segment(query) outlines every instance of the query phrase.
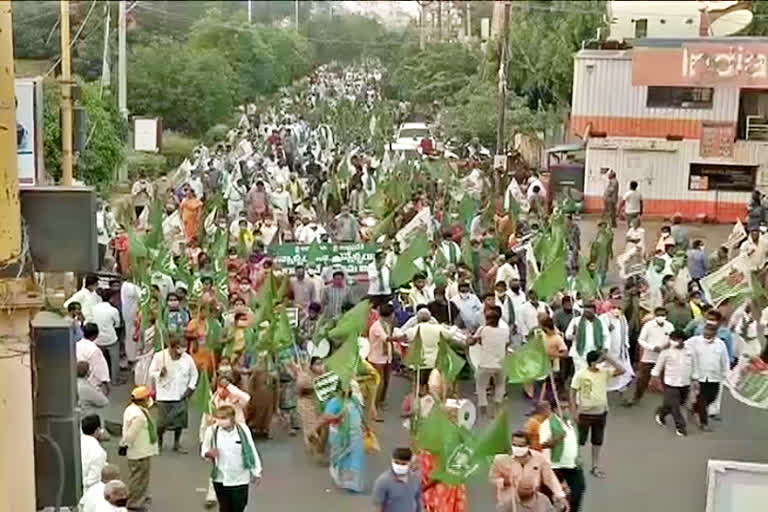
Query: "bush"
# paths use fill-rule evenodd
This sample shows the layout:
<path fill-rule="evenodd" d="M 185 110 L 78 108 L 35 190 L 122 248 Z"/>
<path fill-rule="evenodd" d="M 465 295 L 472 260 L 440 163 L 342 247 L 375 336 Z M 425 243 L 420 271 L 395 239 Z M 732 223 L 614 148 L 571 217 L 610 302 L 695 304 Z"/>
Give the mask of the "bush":
<path fill-rule="evenodd" d="M 204 136 L 203 141 L 205 145 L 210 146 L 222 141 L 225 140 L 226 136 L 230 129 L 230 127 L 224 124 L 218 124 L 213 126 L 207 130 Z"/>
<path fill-rule="evenodd" d="M 172 169 L 178 167 L 184 160 L 190 156 L 194 148 L 198 145 L 199 141 L 194 138 L 188 137 L 178 133 L 170 131 L 163 132 L 162 149 L 161 153 L 167 160 L 168 167 Z"/>
<path fill-rule="evenodd" d="M 127 168 L 128 178 L 130 182 L 135 181 L 141 171 L 145 172 L 148 178 L 155 179 L 165 174 L 169 168 L 168 160 L 164 155 L 160 154 L 130 151 L 127 156 Z"/>

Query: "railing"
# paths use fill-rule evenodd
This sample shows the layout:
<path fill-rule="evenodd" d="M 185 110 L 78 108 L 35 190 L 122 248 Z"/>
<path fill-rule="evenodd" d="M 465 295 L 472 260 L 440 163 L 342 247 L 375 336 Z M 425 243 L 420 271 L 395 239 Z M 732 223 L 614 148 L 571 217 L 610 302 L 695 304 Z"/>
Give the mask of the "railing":
<path fill-rule="evenodd" d="M 762 116 L 752 115 L 748 115 L 746 122 L 746 140 L 768 140 L 768 118 Z"/>

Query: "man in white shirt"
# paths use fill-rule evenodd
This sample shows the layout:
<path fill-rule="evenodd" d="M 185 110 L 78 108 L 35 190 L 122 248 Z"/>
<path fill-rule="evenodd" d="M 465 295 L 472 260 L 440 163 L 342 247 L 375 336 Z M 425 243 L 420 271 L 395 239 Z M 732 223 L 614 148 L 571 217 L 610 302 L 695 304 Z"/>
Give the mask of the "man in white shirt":
<path fill-rule="evenodd" d="M 427 277 L 425 273 L 421 272 L 415 274 L 413 280 L 411 289 L 409 295 L 410 301 L 413 305 L 414 309 L 421 305 L 427 305 L 434 300 L 433 287 L 427 284 Z"/>
<path fill-rule="evenodd" d="M 368 296 L 388 296 L 392 294 L 391 283 L 391 270 L 385 261 L 385 254 L 381 249 L 377 249 L 374 261 L 368 265 L 367 270 L 369 283 Z"/>
<path fill-rule="evenodd" d="M 565 338 L 572 343 L 568 355 L 572 358 L 575 370 L 577 372 L 588 367 L 586 357 L 589 352 L 594 351 L 603 352 L 608 350 L 610 340 L 601 321 L 596 317 L 595 306 L 593 302 L 588 301 L 583 304 L 583 314 L 572 318 L 566 329 Z"/>
<path fill-rule="evenodd" d="M 119 443 L 118 454 L 126 457 L 130 475 L 130 485 L 127 506 L 137 510 L 143 510 L 147 505 L 151 468 L 151 457 L 158 455 L 157 433 L 148 408 L 152 405 L 149 388 L 142 386 L 137 386 L 131 393 L 131 404 L 127 406 L 123 414 L 122 437 Z"/>
<path fill-rule="evenodd" d="M 121 305 L 125 331 L 124 339 L 126 356 L 127 360 L 131 363 L 135 362 L 137 358 L 137 344 L 134 340 L 134 334 L 136 330 L 136 322 L 139 308 L 140 292 L 139 288 L 133 283 L 127 280 L 122 283 L 120 291 L 120 301 Z"/>
<path fill-rule="evenodd" d="M 568 500 L 571 512 L 580 510 L 582 498 L 585 491 L 585 483 L 583 471 L 578 462 L 579 452 L 578 438 L 576 427 L 569 418 L 562 418 L 552 414 L 551 409 L 542 407 L 550 413 L 539 426 L 539 441 L 542 453 L 550 463 L 553 470 L 558 478 L 566 482 L 570 491 L 568 495 Z M 562 411 L 569 411 L 569 403 L 561 403 Z"/>
<path fill-rule="evenodd" d="M 699 394 L 693 410 L 699 415 L 701 431 L 711 432 L 708 422 L 709 417 L 707 408 L 716 398 L 720 390 L 720 384 L 725 378 L 729 368 L 729 359 L 726 346 L 722 339 L 716 337 L 717 326 L 706 322 L 702 335 L 691 337 L 686 344 L 693 354 L 693 380 L 698 381 L 699 387 Z"/>
<path fill-rule="evenodd" d="M 127 512 L 126 504 L 128 503 L 129 490 L 125 483 L 119 480 L 113 480 L 105 484 L 104 489 L 104 496 L 105 502 L 98 505 L 95 512 Z"/>
<path fill-rule="evenodd" d="M 507 254 L 505 263 L 501 265 L 497 271 L 496 277 L 496 281 L 503 281 L 507 287 L 511 287 L 512 281 L 516 279 L 519 283 L 520 277 L 517 265 L 517 255 L 514 253 Z"/>
<path fill-rule="evenodd" d="M 174 441 L 173 450 L 180 453 L 188 453 L 180 444 L 182 430 L 188 427 L 188 399 L 192 394 L 197 384 L 198 372 L 194 361 L 178 338 L 171 338 L 168 343 L 168 348 L 160 352 L 155 353 L 150 364 L 149 374 L 154 384 L 156 401 L 158 408 L 158 421 L 157 428 L 159 449 L 162 449 L 164 432 L 171 429 L 174 433 Z"/>
<path fill-rule="evenodd" d="M 430 312 L 427 308 L 420 308 L 416 314 L 416 325 L 403 329 L 410 345 L 419 333 L 422 343 L 422 352 L 423 362 L 422 369 L 430 369 L 434 368 L 439 348 L 439 344 L 441 335 L 450 341 L 453 337 L 451 331 L 447 326 L 434 322 Z"/>
<path fill-rule="evenodd" d="M 321 225 L 315 222 L 310 221 L 309 217 L 304 217 L 303 222 L 304 224 L 299 233 L 297 239 L 298 242 L 304 244 L 310 244 L 315 241 L 320 242 L 321 237 L 327 233 L 326 229 Z"/>
<path fill-rule="evenodd" d="M 109 505 L 104 496 L 105 492 L 105 486 L 107 483 L 120 478 L 120 474 L 118 466 L 111 464 L 105 464 L 101 472 L 100 481 L 84 491 L 80 502 L 81 512 L 98 512 L 104 508 L 104 506 Z"/>
<path fill-rule="evenodd" d="M 519 307 L 516 317 L 518 331 L 523 340 L 526 340 L 529 333 L 534 329 L 539 326 L 538 316 L 541 312 L 551 317 L 551 311 L 549 307 L 546 303 L 538 301 L 538 297 L 533 289 L 528 292 L 528 300 Z"/>
<path fill-rule="evenodd" d="M 216 409 L 216 424 L 208 428 L 205 432 L 201 448 L 202 457 L 213 462 L 215 467 L 212 476 L 213 483 L 220 509 L 235 512 L 243 512 L 247 507 L 249 483 L 260 483 L 262 475 L 262 466 L 248 427 L 235 421 L 235 410 L 232 406 L 226 405 Z"/>
<path fill-rule="evenodd" d="M 105 395 L 109 394 L 110 384 L 110 376 L 109 369 L 104 355 L 94 341 L 98 338 L 99 332 L 98 327 L 92 323 L 86 323 L 83 328 L 83 337 L 76 344 L 76 358 L 78 362 L 83 361 L 87 362 L 89 366 L 88 380 L 93 386 L 102 390 Z"/>
<path fill-rule="evenodd" d="M 670 334 L 671 347 L 661 352 L 651 374 L 653 379 L 657 381 L 663 372 L 664 376 L 664 397 L 662 405 L 656 410 L 655 419 L 658 424 L 663 426 L 667 415 L 671 414 L 674 420 L 677 435 L 683 437 L 687 435 L 685 418 L 681 412 L 681 405 L 686 403 L 693 371 L 693 354 L 685 347 L 685 333 L 679 330 L 675 330 Z"/>
<path fill-rule="evenodd" d="M 619 206 L 619 211 L 623 205 L 628 226 L 632 226 L 635 218 L 642 214 L 643 208 L 643 203 L 642 196 L 638 190 L 638 183 L 635 181 L 631 181 L 629 185 L 629 190 L 625 193 Z"/>
<path fill-rule="evenodd" d="M 105 450 L 101 446 L 97 438 L 101 430 L 101 422 L 99 416 L 95 415 L 89 415 L 82 418 L 81 423 L 81 456 L 83 487 L 84 493 L 92 486 L 98 483 L 101 478 L 101 473 L 107 461 L 107 455 Z"/>
<path fill-rule="evenodd" d="M 525 292 L 521 289 L 521 283 L 519 278 L 512 277 L 508 285 L 509 289 L 508 289 L 507 293 L 512 300 L 516 312 L 520 310 L 520 309 L 527 299 Z"/>
<path fill-rule="evenodd" d="M 647 388 L 651 375 L 651 371 L 658 359 L 660 353 L 670 347 L 670 335 L 674 330 L 672 323 L 666 320 L 666 309 L 663 307 L 657 307 L 654 311 L 655 319 L 646 322 L 642 327 L 638 339 L 638 343 L 643 349 L 641 360 L 637 372 L 637 379 L 635 391 L 633 399 L 626 402 L 624 405 L 629 406 L 633 405 L 642 398 Z"/>
<path fill-rule="evenodd" d="M 93 306 L 101 301 L 101 297 L 96 292 L 98 285 L 98 277 L 94 274 L 90 274 L 86 276 L 83 288 L 79 290 L 63 303 L 63 307 L 66 309 L 71 302 L 76 302 L 80 303 L 84 318 L 89 321 Z"/>
<path fill-rule="evenodd" d="M 119 343 L 117 334 L 117 330 L 121 324 L 120 312 L 109 302 L 114 292 L 112 289 L 102 289 L 98 292 L 103 300 L 92 307 L 90 317 L 86 315 L 86 321 L 94 323 L 98 328 L 98 336 L 95 341 L 96 345 L 100 348 L 106 360 L 110 370 L 111 383 L 114 385 L 119 385 Z"/>
<path fill-rule="evenodd" d="M 483 322 L 483 307 L 482 303 L 476 294 L 472 293 L 470 283 L 466 281 L 462 281 L 458 286 L 458 295 L 450 300 L 459 310 L 461 322 L 467 331 L 474 332 Z"/>

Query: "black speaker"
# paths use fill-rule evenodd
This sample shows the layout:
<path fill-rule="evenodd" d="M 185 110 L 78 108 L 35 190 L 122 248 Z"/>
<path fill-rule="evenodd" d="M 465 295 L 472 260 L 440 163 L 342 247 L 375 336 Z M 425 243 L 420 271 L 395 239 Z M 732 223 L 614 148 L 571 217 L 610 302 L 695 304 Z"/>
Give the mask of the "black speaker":
<path fill-rule="evenodd" d="M 61 506 L 76 507 L 82 494 L 82 472 L 80 448 L 80 420 L 77 408 L 76 355 L 68 322 L 58 314 L 44 311 L 37 314 L 31 322 L 32 358 L 34 366 L 32 387 L 34 391 L 33 399 L 35 438 L 35 472 L 38 509 L 55 505 L 59 490 L 63 489 Z"/>
<path fill-rule="evenodd" d="M 82 472 L 80 440 L 80 425 L 79 414 L 66 418 L 52 417 L 44 418 L 35 416 L 35 476 L 37 509 L 56 506 L 58 491 L 62 490 L 61 506 L 75 511 L 82 495 Z"/>
<path fill-rule="evenodd" d="M 31 259 L 24 266 L 25 273 L 29 274 L 33 270 L 39 272 L 63 272 L 86 273 L 95 272 L 98 268 L 98 257 L 96 223 L 96 193 L 92 187 L 20 187 L 20 202 L 25 238 L 29 245 L 29 255 Z M 15 277 L 21 264 L 14 264 L 3 268 L 0 272 L 0 277 Z"/>
<path fill-rule="evenodd" d="M 75 346 L 71 339 L 71 333 L 68 322 L 58 314 L 43 311 L 37 314 L 32 321 L 32 355 L 35 366 L 33 388 L 35 392 L 34 407 L 35 416 L 48 416 L 71 417 L 77 404 L 76 371 L 76 361 Z"/>

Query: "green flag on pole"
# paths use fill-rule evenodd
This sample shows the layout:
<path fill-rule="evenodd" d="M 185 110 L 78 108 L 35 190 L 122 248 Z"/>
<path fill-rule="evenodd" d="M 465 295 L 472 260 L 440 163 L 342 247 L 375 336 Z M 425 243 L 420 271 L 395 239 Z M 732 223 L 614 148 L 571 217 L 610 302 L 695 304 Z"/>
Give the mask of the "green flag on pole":
<path fill-rule="evenodd" d="M 325 367 L 338 376 L 344 389 L 348 389 L 351 380 L 356 376 L 357 372 L 358 363 L 360 359 L 359 352 L 359 345 L 356 335 L 347 339 L 325 362 Z"/>
<path fill-rule="evenodd" d="M 454 382 L 467 362 L 461 357 L 451 348 L 448 340 L 441 334 L 435 364 L 435 368 L 439 370 L 442 377 L 446 382 Z"/>
<path fill-rule="evenodd" d="M 342 315 L 338 320 L 336 324 L 328 333 L 329 337 L 336 340 L 347 340 L 351 338 L 357 338 L 364 330 L 367 324 L 371 306 L 370 301 L 364 300 Z"/>
<path fill-rule="evenodd" d="M 558 255 L 555 259 L 542 265 L 541 268 L 543 269 L 534 282 L 532 287 L 535 291 L 540 300 L 548 300 L 559 291 L 565 288 L 567 283 L 566 256 L 564 252 Z"/>
<path fill-rule="evenodd" d="M 411 239 L 408 246 L 398 257 L 392 270 L 392 283 L 395 287 L 399 287 L 410 282 L 414 275 L 419 271 L 414 262 L 420 258 L 425 258 L 428 254 L 429 243 L 425 233 L 421 232 Z"/>
<path fill-rule="evenodd" d="M 529 383 L 547 376 L 551 369 L 551 364 L 546 352 L 543 340 L 543 335 L 540 329 L 536 329 L 529 336 L 528 343 L 511 353 L 507 354 L 502 364 L 504 370 L 510 383 Z"/>
<path fill-rule="evenodd" d="M 410 367 L 419 368 L 424 366 L 423 344 L 421 336 L 420 327 L 417 327 L 416 335 L 412 343 L 410 343 L 405 357 L 403 362 Z"/>
<path fill-rule="evenodd" d="M 202 370 L 199 374 L 198 381 L 190 401 L 192 406 L 201 412 L 211 414 L 211 409 L 212 393 L 208 374 L 206 370 Z"/>

